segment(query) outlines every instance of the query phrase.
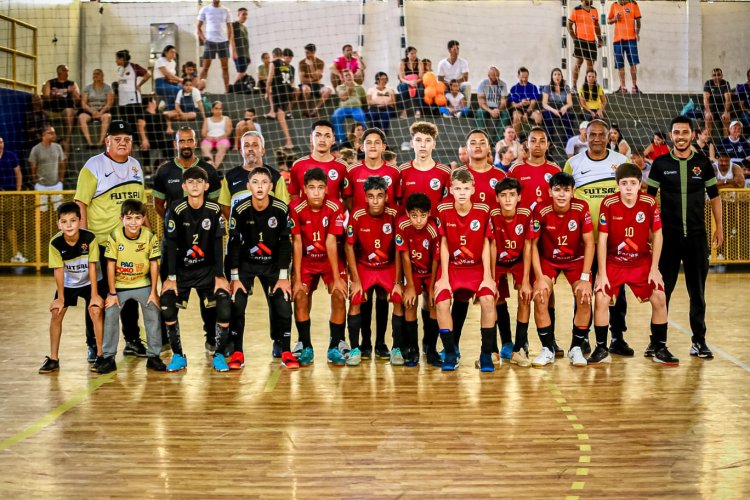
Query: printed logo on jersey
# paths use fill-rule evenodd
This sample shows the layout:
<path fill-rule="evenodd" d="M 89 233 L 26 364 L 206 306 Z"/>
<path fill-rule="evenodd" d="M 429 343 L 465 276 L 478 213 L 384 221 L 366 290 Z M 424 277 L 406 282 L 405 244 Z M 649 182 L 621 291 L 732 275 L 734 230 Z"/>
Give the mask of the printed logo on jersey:
<path fill-rule="evenodd" d="M 353 227 L 350 223 L 347 228 L 347 236 L 349 237 L 353 237 L 354 232 L 353 231 Z"/>
<path fill-rule="evenodd" d="M 339 178 L 339 174 L 338 173 L 335 169 L 331 169 L 328 173 L 328 177 L 331 181 L 335 181 Z"/>
<path fill-rule="evenodd" d="M 219 228 L 221 232 L 225 232 L 225 223 L 223 218 L 221 216 L 219 219 Z"/>
<path fill-rule="evenodd" d="M 278 222 L 276 218 L 275 217 L 271 217 L 270 219 L 269 217 L 268 224 L 269 228 L 275 228 L 278 226 Z"/>
<path fill-rule="evenodd" d="M 322 220 L 322 223 L 323 227 L 328 227 L 329 223 L 329 220 L 327 216 L 324 216 Z"/>
<path fill-rule="evenodd" d="M 481 225 L 480 221 L 479 221 L 475 219 L 471 221 L 470 226 L 469 226 L 472 231 L 476 231 L 475 232 L 479 230 Z"/>
<path fill-rule="evenodd" d="M 550 179 L 551 179 L 552 175 L 551 173 L 545 173 L 544 178 L 547 183 L 549 183 Z"/>
<path fill-rule="evenodd" d="M 295 226 L 296 225 L 294 219 L 290 217 L 288 220 L 288 225 L 289 229 L 293 229 Z"/>
<path fill-rule="evenodd" d="M 539 232 L 540 228 L 540 223 L 538 220 L 534 220 L 533 223 L 533 231 L 535 232 Z"/>
<path fill-rule="evenodd" d="M 392 233 L 392 227 L 390 223 L 385 223 L 382 228 L 383 232 L 383 233 L 387 235 Z"/>
<path fill-rule="evenodd" d="M 169 219 L 171 220 L 168 221 L 167 230 L 170 234 L 171 233 L 175 231 L 176 227 L 174 220 Z"/>
<path fill-rule="evenodd" d="M 646 218 L 644 212 L 640 211 L 636 214 L 636 218 L 635 219 L 637 223 L 641 223 L 644 222 Z"/>
<path fill-rule="evenodd" d="M 494 189 L 498 182 L 498 180 L 494 178 L 489 181 L 490 188 Z"/>
<path fill-rule="evenodd" d="M 231 230 L 235 229 L 236 225 L 236 219 L 233 217 L 231 217 L 230 220 L 230 230 Z"/>
<path fill-rule="evenodd" d="M 386 175 L 382 177 L 386 182 L 388 187 L 390 187 L 391 186 L 393 181 L 392 180 L 390 176 Z"/>
<path fill-rule="evenodd" d="M 519 223 L 515 227 L 515 231 L 516 235 L 521 235 L 523 232 L 523 225 Z"/>
<path fill-rule="evenodd" d="M 698 166 L 697 166 L 692 169 L 693 176 L 699 176 L 702 172 L 701 168 Z"/>
<path fill-rule="evenodd" d="M 570 222 L 569 220 L 568 227 L 569 231 L 576 231 L 578 227 L 576 221 L 572 220 Z"/>
<path fill-rule="evenodd" d="M 437 190 L 440 189 L 440 183 L 439 179 L 435 178 L 431 179 L 429 184 L 431 189 L 433 190 Z"/>
<path fill-rule="evenodd" d="M 80 247 L 82 254 L 87 254 L 88 252 L 88 244 L 84 243 L 82 243 Z"/>
<path fill-rule="evenodd" d="M 124 245 L 122 244 L 121 243 L 118 247 L 118 251 L 120 251 L 120 252 L 124 251 Z"/>
<path fill-rule="evenodd" d="M 397 234 L 395 239 L 396 245 L 401 246 L 403 243 L 403 239 L 401 235 L 399 234 Z"/>
<path fill-rule="evenodd" d="M 422 243 L 422 245 L 426 250 L 429 249 L 430 243 L 428 239 L 424 239 Z"/>
<path fill-rule="evenodd" d="M 211 226 L 211 222 L 210 219 L 207 218 L 202 221 L 201 225 L 204 230 L 210 230 Z"/>
<path fill-rule="evenodd" d="M 600 218 L 599 223 L 600 221 L 600 225 L 606 225 L 607 223 L 607 219 L 605 214 L 603 212 L 601 215 L 600 213 Z"/>

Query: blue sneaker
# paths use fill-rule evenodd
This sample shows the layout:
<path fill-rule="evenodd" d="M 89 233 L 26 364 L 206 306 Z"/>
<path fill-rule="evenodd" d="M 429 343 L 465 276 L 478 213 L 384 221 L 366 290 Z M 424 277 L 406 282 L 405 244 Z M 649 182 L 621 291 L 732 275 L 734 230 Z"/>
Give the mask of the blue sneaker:
<path fill-rule="evenodd" d="M 173 354 L 171 361 L 167 367 L 167 371 L 174 372 L 182 370 L 187 367 L 187 361 L 184 355 L 177 354 Z"/>
<path fill-rule="evenodd" d="M 513 351 L 514 346 L 513 342 L 503 343 L 500 352 L 500 358 L 503 359 L 509 360 L 511 358 Z"/>
<path fill-rule="evenodd" d="M 346 359 L 343 353 L 337 348 L 332 348 L 328 350 L 327 356 L 328 362 L 335 366 L 342 366 L 346 364 Z"/>
<path fill-rule="evenodd" d="M 482 372 L 494 372 L 495 370 L 492 355 L 488 354 L 482 353 L 479 358 L 480 370 Z"/>
<path fill-rule="evenodd" d="M 302 349 L 297 357 L 300 366 L 304 367 L 313 364 L 314 360 L 314 352 L 312 347 L 306 347 Z"/>
<path fill-rule="evenodd" d="M 442 363 L 445 359 L 445 351 L 444 349 L 439 352 L 439 356 Z M 460 359 L 461 357 L 460 351 L 456 346 L 455 350 L 457 358 Z"/>
<path fill-rule="evenodd" d="M 442 367 L 442 371 L 454 371 L 458 367 L 459 363 L 459 359 L 456 353 L 446 353 L 443 362 Z"/>
<path fill-rule="evenodd" d="M 225 372 L 229 371 L 229 367 L 223 354 L 219 353 L 215 353 L 212 359 L 212 365 L 215 370 L 219 372 Z"/>
<path fill-rule="evenodd" d="M 96 347 L 89 346 L 87 350 L 87 362 L 90 363 L 94 363 L 97 359 L 97 352 Z"/>

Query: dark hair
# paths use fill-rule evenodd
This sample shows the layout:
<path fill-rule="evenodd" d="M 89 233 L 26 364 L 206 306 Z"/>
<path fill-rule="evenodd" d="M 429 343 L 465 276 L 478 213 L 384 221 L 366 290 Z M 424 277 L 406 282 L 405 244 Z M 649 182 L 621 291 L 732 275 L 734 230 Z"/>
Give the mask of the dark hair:
<path fill-rule="evenodd" d="M 315 181 L 319 181 L 327 184 L 327 177 L 325 172 L 320 168 L 316 167 L 309 170 L 304 174 L 303 178 L 303 182 L 306 187 L 310 182 Z"/>
<path fill-rule="evenodd" d="M 365 192 L 373 190 L 381 190 L 387 194 L 388 188 L 388 184 L 384 177 L 378 176 L 370 176 L 364 181 L 363 188 Z"/>
<path fill-rule="evenodd" d="M 164 57 L 165 57 L 167 53 L 171 50 L 176 48 L 175 46 L 170 44 L 170 45 L 165 46 L 163 50 L 161 55 Z"/>
<path fill-rule="evenodd" d="M 273 181 L 273 177 L 271 172 L 267 167 L 261 166 L 259 167 L 254 167 L 248 174 L 248 181 L 253 177 L 256 175 L 265 175 L 272 181 Z"/>
<path fill-rule="evenodd" d="M 497 195 L 507 190 L 515 190 L 519 195 L 522 190 L 522 186 L 518 179 L 511 177 L 505 177 L 499 182 L 495 186 L 495 191 Z"/>
<path fill-rule="evenodd" d="M 482 129 L 477 128 L 473 129 L 467 134 L 465 138 L 465 142 L 469 142 L 468 141 L 471 135 L 478 133 L 484 135 L 488 142 L 489 143 L 490 142 L 490 138 L 488 133 L 483 129 Z"/>
<path fill-rule="evenodd" d="M 208 183 L 208 175 L 206 171 L 202 167 L 198 166 L 194 166 L 187 169 L 183 172 L 182 178 L 183 182 L 185 182 L 190 179 L 201 179 Z"/>
<path fill-rule="evenodd" d="M 431 64 L 431 60 L 427 58 L 423 58 L 422 61 L 423 65 L 428 63 Z"/>
<path fill-rule="evenodd" d="M 670 130 L 672 130 L 675 124 L 679 124 L 683 123 L 688 125 L 691 131 L 695 130 L 694 129 L 693 121 L 689 118 L 681 115 L 678 115 L 671 120 L 670 125 Z"/>
<path fill-rule="evenodd" d="M 282 55 L 286 57 L 292 57 L 294 56 L 293 51 L 289 48 L 284 48 L 282 52 Z"/>
<path fill-rule="evenodd" d="M 397 155 L 394 151 L 388 150 L 387 150 L 383 152 L 382 157 L 383 161 L 388 162 L 392 161 L 397 159 Z"/>
<path fill-rule="evenodd" d="M 556 84 L 554 83 L 553 76 L 554 72 L 558 71 L 561 75 L 561 82 L 560 80 L 559 89 L 561 93 L 564 89 L 566 84 L 563 73 L 561 69 L 556 67 L 557 68 L 553 68 L 550 74 L 550 92 L 552 92 L 555 87 Z"/>
<path fill-rule="evenodd" d="M 134 214 L 138 214 L 144 216 L 146 215 L 146 207 L 141 201 L 133 199 L 128 199 L 130 200 L 125 200 L 121 206 L 121 217 L 128 215 Z"/>
<path fill-rule="evenodd" d="M 449 50 L 453 48 L 455 46 L 460 45 L 458 41 L 456 40 L 449 40 L 447 44 L 447 49 Z"/>
<path fill-rule="evenodd" d="M 417 49 L 416 48 L 412 46 L 408 46 L 405 50 L 405 56 L 403 59 L 403 60 L 406 64 L 408 61 L 408 56 L 411 51 L 417 51 Z M 417 62 L 419 62 L 419 59 L 417 59 Z"/>
<path fill-rule="evenodd" d="M 183 78 L 183 86 L 188 83 L 192 85 L 193 85 L 193 78 L 191 77 L 187 77 Z"/>
<path fill-rule="evenodd" d="M 238 9 L 238 13 L 245 11 L 247 11 L 249 10 L 245 7 L 241 7 Z"/>
<path fill-rule="evenodd" d="M 283 52 L 281 48 L 277 47 L 272 50 L 272 56 L 275 57 L 279 57 L 283 55 Z"/>
<path fill-rule="evenodd" d="M 534 125 L 530 130 L 527 136 L 528 139 L 532 133 L 535 132 L 542 132 L 549 141 L 549 138 L 545 129 L 539 126 Z M 525 142 L 527 141 L 522 141 Z"/>
<path fill-rule="evenodd" d="M 595 83 L 593 86 L 590 86 L 585 78 L 582 88 L 584 93 L 584 98 L 587 102 L 595 99 L 598 97 L 599 89 L 599 85 Z M 586 74 L 591 73 L 597 74 L 595 70 L 591 69 L 586 72 Z"/>
<path fill-rule="evenodd" d="M 304 46 L 304 50 L 307 51 L 313 52 L 314 53 L 316 52 L 316 48 L 315 44 L 311 43 L 308 43 L 308 44 Z"/>
<path fill-rule="evenodd" d="M 573 177 L 569 174 L 565 172 L 558 172 L 551 177 L 549 181 L 549 185 L 550 189 L 558 186 L 565 187 L 575 188 L 575 181 Z"/>
<path fill-rule="evenodd" d="M 629 178 L 635 178 L 641 181 L 643 176 L 642 172 L 639 167 L 631 163 L 624 163 L 619 165 L 616 169 L 615 174 L 616 181 L 618 182 L 622 179 Z"/>
<path fill-rule="evenodd" d="M 654 131 L 653 134 L 653 136 L 659 137 L 660 139 L 666 143 L 665 135 L 662 132 L 658 131 Z M 653 143 L 653 138 L 652 141 Z"/>
<path fill-rule="evenodd" d="M 319 119 L 321 120 L 317 120 L 311 125 L 310 129 L 311 133 L 314 132 L 315 128 L 320 127 L 325 127 L 329 128 L 333 133 L 334 129 L 333 125 L 329 120 L 323 119 Z"/>
<path fill-rule="evenodd" d="M 524 72 L 527 73 L 529 73 L 529 70 L 525 67 L 523 66 L 519 68 L 517 72 L 517 75 L 519 75 Z"/>
<path fill-rule="evenodd" d="M 386 137 L 385 132 L 381 129 L 376 127 L 373 127 L 366 129 L 363 134 L 362 138 L 363 142 L 367 137 L 368 136 L 372 134 L 376 134 L 380 137 L 384 144 L 386 143 Z"/>
<path fill-rule="evenodd" d="M 131 58 L 129 51 L 125 49 L 121 50 L 116 52 L 116 58 L 119 58 L 124 60 L 126 64 L 130 62 Z"/>
<path fill-rule="evenodd" d="M 423 193 L 417 192 L 409 195 L 406 201 L 406 209 L 407 213 L 415 210 L 420 211 L 425 213 L 429 213 L 431 209 L 431 200 L 427 195 Z"/>
<path fill-rule="evenodd" d="M 81 218 L 81 213 L 80 206 L 76 202 L 70 201 L 72 202 L 66 202 L 61 204 L 57 209 L 58 220 L 64 215 L 73 213 L 79 218 Z"/>
<path fill-rule="evenodd" d="M 381 76 L 385 76 L 387 79 L 388 77 L 387 73 L 383 72 L 384 71 L 380 71 L 376 73 L 374 79 L 376 84 Z"/>
<path fill-rule="evenodd" d="M 353 46 L 350 44 L 345 44 L 344 46 L 343 44 L 341 51 L 342 49 L 342 52 L 346 50 L 348 48 L 352 48 L 353 50 Z"/>
<path fill-rule="evenodd" d="M 431 136 L 434 140 L 438 134 L 438 130 L 437 126 L 430 122 L 424 121 L 416 121 L 409 127 L 409 131 L 412 136 L 418 133 L 422 133 Z"/>
<path fill-rule="evenodd" d="M 245 113 L 250 112 L 254 114 L 256 114 L 256 112 L 255 108 L 251 108 L 253 107 L 249 108 L 246 108 Z"/>
<path fill-rule="evenodd" d="M 611 130 L 615 130 L 618 134 L 619 140 L 618 138 L 617 144 L 615 147 L 618 146 L 621 142 L 625 141 L 625 140 L 620 130 L 618 125 L 613 123 L 613 124 L 609 125 Z M 612 148 L 614 151 L 614 146 L 613 148 Z"/>

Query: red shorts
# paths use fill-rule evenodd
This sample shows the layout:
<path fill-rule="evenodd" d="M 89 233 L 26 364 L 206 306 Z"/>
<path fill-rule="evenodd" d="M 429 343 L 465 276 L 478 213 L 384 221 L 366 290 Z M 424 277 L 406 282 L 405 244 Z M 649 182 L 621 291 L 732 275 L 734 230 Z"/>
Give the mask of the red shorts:
<path fill-rule="evenodd" d="M 327 260 L 322 261 L 310 260 L 303 258 L 301 262 L 301 279 L 303 284 L 307 286 L 309 292 L 314 292 L 317 288 L 321 276 L 324 283 L 328 288 L 332 283 L 334 278 L 329 261 Z M 341 260 L 339 260 L 339 276 L 346 282 L 347 278 L 345 269 Z"/>
<path fill-rule="evenodd" d="M 428 292 L 431 276 L 429 275 L 425 276 L 421 276 L 414 273 L 412 276 L 416 294 L 420 295 L 424 292 Z"/>
<path fill-rule="evenodd" d="M 503 266 L 496 263 L 496 270 L 495 275 L 498 292 L 498 300 L 504 300 L 510 297 L 510 289 L 508 281 L 508 274 L 512 275 L 514 283 L 514 289 L 519 288 L 523 280 L 523 261 L 521 260 L 510 266 Z"/>
<path fill-rule="evenodd" d="M 450 300 L 452 295 L 455 300 L 463 301 L 467 301 L 474 297 L 490 296 L 495 295 L 493 291 L 487 288 L 480 288 L 484 275 L 483 266 L 460 267 L 448 266 L 448 275 L 452 293 L 446 290 L 441 291 L 435 298 L 435 303 Z M 437 278 L 439 281 L 441 274 L 441 268 L 438 272 Z"/>
<path fill-rule="evenodd" d="M 650 269 L 650 262 L 647 261 L 642 264 L 634 266 L 623 266 L 616 263 L 607 262 L 607 275 L 610 285 L 604 292 L 611 298 L 612 304 L 618 295 L 621 286 L 626 285 L 630 287 L 637 299 L 641 302 L 645 302 L 649 300 L 653 292 L 656 288 L 648 282 L 648 277 Z M 659 285 L 658 289 L 663 291 L 663 287 Z"/>
<path fill-rule="evenodd" d="M 566 264 L 556 264 L 544 259 L 540 258 L 540 262 L 543 275 L 548 277 L 555 283 L 560 272 L 563 272 L 566 278 L 571 285 L 577 281 L 579 281 L 583 270 L 583 258 Z M 590 277 L 588 281 L 592 281 Z"/>

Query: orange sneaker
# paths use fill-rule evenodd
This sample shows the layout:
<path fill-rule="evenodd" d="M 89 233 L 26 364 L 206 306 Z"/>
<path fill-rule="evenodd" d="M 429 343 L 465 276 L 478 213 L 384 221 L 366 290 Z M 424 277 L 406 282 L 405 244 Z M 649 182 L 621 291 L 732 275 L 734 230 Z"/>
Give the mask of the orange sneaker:
<path fill-rule="evenodd" d="M 237 351 L 230 356 L 228 364 L 230 370 L 237 370 L 241 369 L 245 366 L 244 353 Z"/>
<path fill-rule="evenodd" d="M 291 351 L 286 351 L 282 353 L 281 360 L 281 365 L 288 369 L 299 369 L 300 365 L 299 361 L 295 358 Z"/>

